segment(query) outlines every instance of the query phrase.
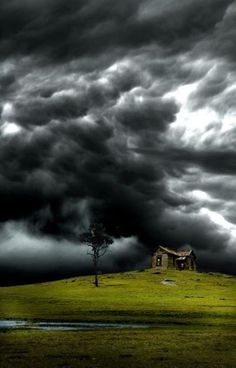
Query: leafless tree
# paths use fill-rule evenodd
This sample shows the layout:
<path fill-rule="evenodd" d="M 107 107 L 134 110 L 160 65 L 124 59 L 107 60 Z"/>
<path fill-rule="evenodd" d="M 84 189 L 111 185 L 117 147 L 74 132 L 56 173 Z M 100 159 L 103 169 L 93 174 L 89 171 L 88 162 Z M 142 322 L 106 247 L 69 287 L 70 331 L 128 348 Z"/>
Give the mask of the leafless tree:
<path fill-rule="evenodd" d="M 98 269 L 99 259 L 103 256 L 104 256 L 108 249 L 110 244 L 114 243 L 113 242 L 112 238 L 106 233 L 105 228 L 102 224 L 96 224 L 96 223 L 91 225 L 90 226 L 87 232 L 83 233 L 80 238 L 83 243 L 87 244 L 89 248 L 90 246 L 90 251 L 87 253 L 92 257 L 94 269 L 95 282 L 94 280 L 94 283 L 97 288 L 99 286 L 98 275 Z"/>

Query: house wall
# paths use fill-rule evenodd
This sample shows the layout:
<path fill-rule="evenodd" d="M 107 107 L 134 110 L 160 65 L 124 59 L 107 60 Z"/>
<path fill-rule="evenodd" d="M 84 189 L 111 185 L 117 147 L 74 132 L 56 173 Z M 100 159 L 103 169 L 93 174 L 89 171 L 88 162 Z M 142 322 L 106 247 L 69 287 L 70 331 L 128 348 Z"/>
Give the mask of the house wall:
<path fill-rule="evenodd" d="M 156 254 L 154 254 L 152 258 L 152 268 L 156 268 Z"/>
<path fill-rule="evenodd" d="M 185 261 L 185 270 L 190 270 L 191 268 L 191 266 L 190 257 L 187 257 Z"/>
<path fill-rule="evenodd" d="M 168 267 L 168 254 L 162 254 L 162 267 L 163 269 L 167 269 Z"/>
<path fill-rule="evenodd" d="M 196 262 L 195 257 L 190 255 L 189 257 L 188 255 L 185 261 L 185 270 L 187 270 L 196 271 L 197 267 L 196 266 Z"/>
<path fill-rule="evenodd" d="M 168 257 L 168 269 L 176 269 L 175 258 L 174 256 L 169 254 Z"/>
<path fill-rule="evenodd" d="M 176 269 L 175 261 L 174 256 L 171 255 L 163 252 L 158 251 L 160 252 L 156 252 L 152 259 L 152 266 L 153 268 L 162 269 Z M 162 257 L 162 264 L 161 266 L 157 266 L 157 257 L 160 256 Z"/>
<path fill-rule="evenodd" d="M 152 258 L 152 266 L 153 268 L 162 269 L 167 269 L 168 267 L 168 254 L 165 253 L 160 250 L 156 251 L 158 252 L 155 252 L 154 256 Z M 157 266 L 157 258 L 158 256 L 162 256 L 162 264 L 161 266 Z"/>
<path fill-rule="evenodd" d="M 190 265 L 189 269 L 195 271 L 197 270 L 196 260 L 194 256 L 190 256 L 189 259 L 189 265 Z"/>

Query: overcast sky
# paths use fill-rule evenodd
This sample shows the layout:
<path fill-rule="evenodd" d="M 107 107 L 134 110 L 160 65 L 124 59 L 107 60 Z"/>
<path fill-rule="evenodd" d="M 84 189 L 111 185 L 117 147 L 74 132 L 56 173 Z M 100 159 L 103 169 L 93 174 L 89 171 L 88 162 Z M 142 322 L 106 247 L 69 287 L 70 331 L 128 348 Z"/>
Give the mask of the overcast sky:
<path fill-rule="evenodd" d="M 78 234 L 86 229 L 92 221 L 103 222 L 115 240 L 102 265 L 108 270 L 136 268 L 148 265 L 153 250 L 160 244 L 171 247 L 191 246 L 198 254 L 200 269 L 235 273 L 236 264 L 236 3 L 231 0 L 82 0 L 2 0 L 0 4 L 0 161 L 0 267 L 3 277 L 30 277 L 36 274 L 67 274 L 87 271 L 90 263 L 85 250 L 78 242 Z"/>

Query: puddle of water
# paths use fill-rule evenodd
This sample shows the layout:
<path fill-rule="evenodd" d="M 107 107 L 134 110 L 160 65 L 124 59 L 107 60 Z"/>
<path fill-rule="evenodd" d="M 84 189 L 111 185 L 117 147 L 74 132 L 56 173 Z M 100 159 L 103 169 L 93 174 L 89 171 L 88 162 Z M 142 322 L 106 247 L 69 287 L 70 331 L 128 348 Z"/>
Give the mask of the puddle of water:
<path fill-rule="evenodd" d="M 45 322 L 47 321 L 39 322 L 35 322 L 15 320 L 0 320 L 0 329 L 33 329 L 51 331 L 81 331 L 92 330 L 115 329 L 132 329 L 149 328 L 150 326 L 146 324 L 110 323 L 83 322 Z"/>
<path fill-rule="evenodd" d="M 0 323 L 0 328 L 18 328 L 23 327 L 28 323 L 25 321 L 19 321 L 5 320 L 1 320 Z"/>

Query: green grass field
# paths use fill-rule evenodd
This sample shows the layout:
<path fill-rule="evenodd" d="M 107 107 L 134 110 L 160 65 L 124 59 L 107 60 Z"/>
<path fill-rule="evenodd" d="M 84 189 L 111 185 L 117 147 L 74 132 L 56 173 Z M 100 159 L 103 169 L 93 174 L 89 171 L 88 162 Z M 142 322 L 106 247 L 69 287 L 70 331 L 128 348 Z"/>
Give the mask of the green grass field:
<path fill-rule="evenodd" d="M 82 277 L 55 282 L 23 286 L 0 288 L 0 319 L 17 319 L 75 321 L 144 322 L 152 325 L 151 329 L 61 332 L 50 331 L 0 330 L 0 367 L 62 367 L 66 368 L 81 367 L 120 367 L 212 367 L 236 367 L 236 277 L 224 275 L 198 273 L 187 271 L 164 271 L 159 274 L 147 269 L 143 272 L 132 272 L 100 276 L 101 284 L 99 288 L 94 288 L 92 277 Z M 162 280 L 174 280 L 174 285 L 163 285 Z"/>

